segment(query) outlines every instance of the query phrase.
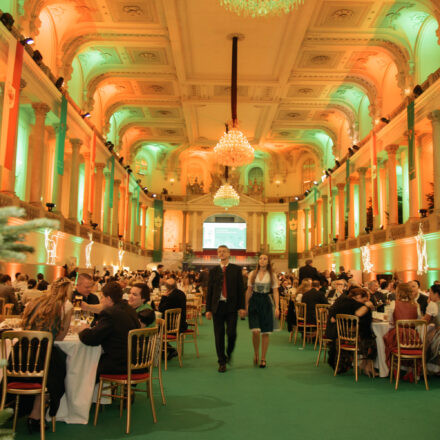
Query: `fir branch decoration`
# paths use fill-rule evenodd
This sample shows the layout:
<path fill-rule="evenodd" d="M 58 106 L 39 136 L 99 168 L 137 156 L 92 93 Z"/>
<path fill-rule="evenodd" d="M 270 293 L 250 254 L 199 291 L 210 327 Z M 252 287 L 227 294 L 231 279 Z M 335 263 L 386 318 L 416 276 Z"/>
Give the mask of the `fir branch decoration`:
<path fill-rule="evenodd" d="M 56 229 L 60 226 L 57 220 L 46 219 L 44 218 L 31 220 L 19 225 L 8 225 L 8 221 L 10 217 L 23 217 L 25 214 L 25 209 L 13 206 L 0 208 L 0 260 L 11 260 L 24 261 L 26 258 L 26 253 L 30 253 L 34 252 L 34 248 L 24 243 L 26 234 L 43 228 Z"/>

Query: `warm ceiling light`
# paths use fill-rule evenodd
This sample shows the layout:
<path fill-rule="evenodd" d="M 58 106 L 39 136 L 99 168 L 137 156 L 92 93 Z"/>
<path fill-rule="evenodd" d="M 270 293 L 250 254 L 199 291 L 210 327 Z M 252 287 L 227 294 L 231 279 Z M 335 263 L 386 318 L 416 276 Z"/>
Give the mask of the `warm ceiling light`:
<path fill-rule="evenodd" d="M 220 0 L 220 4 L 227 9 L 240 15 L 255 17 L 262 17 L 272 15 L 279 15 L 282 13 L 289 13 L 300 4 L 302 4 L 302 0 Z"/>
<path fill-rule="evenodd" d="M 213 201 L 215 205 L 227 209 L 231 207 L 239 205 L 240 198 L 238 194 L 235 190 L 230 184 L 226 182 L 226 183 L 221 186 L 218 190 L 214 196 L 214 200 Z"/>

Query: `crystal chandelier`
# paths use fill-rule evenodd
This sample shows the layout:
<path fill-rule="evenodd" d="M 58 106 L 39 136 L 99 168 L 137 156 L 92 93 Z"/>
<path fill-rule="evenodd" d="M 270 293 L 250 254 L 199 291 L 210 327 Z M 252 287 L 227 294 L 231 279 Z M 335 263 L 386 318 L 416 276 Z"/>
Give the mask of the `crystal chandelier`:
<path fill-rule="evenodd" d="M 288 13 L 298 6 L 303 3 L 303 0 L 220 0 L 220 4 L 228 10 L 236 13 L 239 15 L 249 16 L 253 18 L 258 17 L 262 17 L 272 15 L 279 15 L 282 13 Z"/>
<path fill-rule="evenodd" d="M 254 157 L 254 150 L 251 146 L 246 138 L 241 131 L 234 127 L 231 129 L 226 131 L 223 135 L 214 149 L 214 153 L 217 155 L 217 159 L 220 164 L 227 166 L 236 167 L 244 165 L 252 162 Z"/>
<path fill-rule="evenodd" d="M 252 162 L 254 157 L 254 150 L 242 132 L 237 127 L 237 45 L 239 37 L 235 35 L 231 37 L 233 42 L 232 55 L 231 93 L 231 103 L 232 125 L 230 129 L 226 123 L 226 131 L 214 149 L 218 161 L 221 165 L 235 167 L 242 166 Z"/>
<path fill-rule="evenodd" d="M 238 194 L 235 190 L 230 184 L 226 182 L 226 183 L 221 186 L 217 191 L 214 197 L 214 205 L 222 207 L 226 209 L 234 206 L 238 206 L 240 198 Z"/>

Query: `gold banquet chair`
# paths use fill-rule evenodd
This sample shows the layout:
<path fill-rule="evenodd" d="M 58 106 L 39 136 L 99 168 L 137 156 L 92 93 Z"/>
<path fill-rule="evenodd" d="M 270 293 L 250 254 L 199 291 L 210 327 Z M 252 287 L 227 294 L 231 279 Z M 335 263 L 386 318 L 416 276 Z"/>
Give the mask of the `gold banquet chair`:
<path fill-rule="evenodd" d="M 180 326 L 181 316 L 181 311 L 180 307 L 175 309 L 169 309 L 165 311 L 165 329 L 163 341 L 163 348 L 165 363 L 165 372 L 167 369 L 167 356 L 168 352 L 167 345 L 168 342 L 176 342 L 176 349 L 178 353 L 178 358 L 180 367 L 182 367 L 181 350 Z"/>
<path fill-rule="evenodd" d="M 354 353 L 355 373 L 355 381 L 358 382 L 358 355 L 359 323 L 359 319 L 357 316 L 344 314 L 337 314 L 336 319 L 338 339 L 337 343 L 338 349 L 337 361 L 334 376 L 336 376 L 338 371 L 341 354 L 341 351 L 348 351 Z"/>
<path fill-rule="evenodd" d="M 186 307 L 186 320 L 188 325 L 188 329 L 179 334 L 181 339 L 180 344 L 183 357 L 184 349 L 184 344 L 188 342 L 193 342 L 195 346 L 196 353 L 196 357 L 199 358 L 199 354 L 197 342 L 198 326 L 198 307 L 190 305 Z M 186 341 L 186 336 L 190 336 L 191 338 L 190 340 Z"/>
<path fill-rule="evenodd" d="M 149 396 L 154 424 L 157 422 L 152 387 L 152 378 L 153 363 L 158 333 L 158 327 L 152 328 L 142 328 L 129 331 L 128 337 L 127 362 L 127 374 L 101 374 L 99 378 L 99 384 L 97 400 L 95 410 L 94 425 L 96 426 L 98 418 L 101 399 L 103 396 L 121 399 L 121 402 L 126 399 L 127 405 L 126 434 L 130 433 L 131 415 L 132 392 L 146 392 Z M 146 389 L 144 390 L 131 386 L 142 383 L 146 383 Z M 121 394 L 114 394 L 115 386 L 120 386 Z M 110 394 L 103 394 L 103 391 L 111 390 Z M 104 389 L 105 383 L 110 385 Z M 136 372 L 140 370 L 144 370 L 141 372 Z"/>
<path fill-rule="evenodd" d="M 9 364 L 3 367 L 3 386 L 0 410 L 4 410 L 7 393 L 12 394 L 16 396 L 15 401 L 15 407 L 13 423 L 13 431 L 15 431 L 18 413 L 19 401 L 20 395 L 41 395 L 41 401 L 40 428 L 41 439 L 45 440 L 45 397 L 47 393 L 46 387 L 53 342 L 53 337 L 52 333 L 43 331 L 6 331 L 1 334 L 2 350 L 2 359 L 8 359 L 8 352 L 10 348 Z M 52 417 L 52 429 L 55 433 L 55 417 Z M 27 378 L 27 382 L 21 382 L 16 379 Z"/>
<path fill-rule="evenodd" d="M 324 304 L 317 304 L 315 307 L 316 312 L 317 330 L 317 340 L 319 343 L 319 349 L 316 364 L 317 368 L 319 366 L 320 358 L 322 350 L 324 350 L 324 361 L 325 363 L 328 347 L 328 343 L 332 340 L 325 338 L 326 327 L 328 319 L 330 305 Z M 315 343 L 315 349 L 316 347 L 316 341 Z"/>
<path fill-rule="evenodd" d="M 396 373 L 396 380 L 395 389 L 398 389 L 401 364 L 401 360 L 413 360 L 415 384 L 417 381 L 417 360 L 421 361 L 426 390 L 429 390 L 427 378 L 426 353 L 426 342 L 427 324 L 425 320 L 396 320 L 396 327 L 397 349 L 394 349 L 391 353 L 390 378 L 390 382 L 392 382 L 394 368 L 397 368 Z"/>
<path fill-rule="evenodd" d="M 285 325 L 287 316 L 288 308 L 288 301 L 290 301 L 286 298 L 281 297 L 279 301 L 280 301 L 280 329 L 283 330 Z"/>
<path fill-rule="evenodd" d="M 153 374 L 156 367 L 158 371 L 158 377 L 152 377 L 153 380 L 156 379 L 160 382 L 159 383 L 163 405 L 166 405 L 166 400 L 164 392 L 162 372 L 162 346 L 164 337 L 165 327 L 165 320 L 160 318 L 156 318 L 156 323 L 158 330 L 158 335 L 155 350 L 153 366 Z"/>
<path fill-rule="evenodd" d="M 296 344 L 297 334 L 299 330 L 301 332 L 302 327 L 303 339 L 303 349 L 305 346 L 307 336 L 310 338 L 314 335 L 317 330 L 317 324 L 307 324 L 307 305 L 304 303 L 295 303 L 295 307 L 296 317 L 297 324 L 295 329 L 294 344 Z M 306 331 L 310 331 L 309 336 Z"/>

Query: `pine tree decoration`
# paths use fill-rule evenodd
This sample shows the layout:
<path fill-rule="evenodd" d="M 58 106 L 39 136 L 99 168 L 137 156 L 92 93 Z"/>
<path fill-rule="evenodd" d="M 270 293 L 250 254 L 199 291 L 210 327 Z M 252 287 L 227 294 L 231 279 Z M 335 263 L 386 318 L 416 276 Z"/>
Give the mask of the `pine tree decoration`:
<path fill-rule="evenodd" d="M 44 219 L 36 219 L 25 222 L 19 225 L 8 225 L 8 221 L 10 217 L 23 217 L 25 213 L 23 208 L 12 206 L 0 208 L 0 260 L 9 260 L 24 261 L 26 258 L 26 253 L 31 253 L 35 251 L 31 246 L 24 244 L 25 234 L 42 228 L 57 229 L 60 223 L 56 220 Z"/>

